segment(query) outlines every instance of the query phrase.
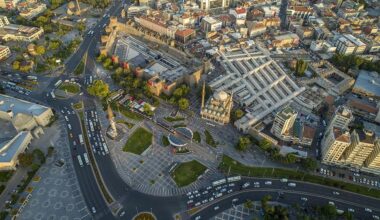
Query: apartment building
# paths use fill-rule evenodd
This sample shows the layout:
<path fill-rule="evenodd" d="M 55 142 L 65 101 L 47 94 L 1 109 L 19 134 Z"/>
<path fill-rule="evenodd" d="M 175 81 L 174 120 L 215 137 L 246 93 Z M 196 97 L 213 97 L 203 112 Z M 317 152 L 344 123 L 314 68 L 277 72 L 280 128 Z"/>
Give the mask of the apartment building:
<path fill-rule="evenodd" d="M 354 120 L 354 118 L 351 111 L 348 107 L 344 106 L 339 106 L 336 110 L 334 115 L 331 119 L 327 128 L 326 129 L 326 134 L 328 134 L 332 128 L 347 129 L 348 126 L 350 122 Z"/>
<path fill-rule="evenodd" d="M 19 25 L 14 24 L 10 24 L 6 16 L 0 16 L 0 39 L 4 40 L 5 41 L 22 41 L 31 42 L 35 40 L 37 40 L 42 36 L 44 32 L 42 27 L 30 27 Z"/>
<path fill-rule="evenodd" d="M 277 113 L 273 122 L 272 128 L 271 129 L 271 133 L 275 135 L 277 137 L 283 140 L 289 140 L 288 135 L 286 135 L 291 128 L 292 128 L 295 121 L 297 117 L 298 113 L 290 107 L 286 107 Z"/>
<path fill-rule="evenodd" d="M 366 159 L 367 159 L 374 149 L 375 145 L 376 136 L 374 132 L 372 131 L 366 130 L 362 129 L 364 130 L 354 130 L 351 134 L 351 142 L 350 146 L 346 149 L 343 155 L 344 163 L 347 165 L 355 167 L 361 167 L 363 166 Z"/>
<path fill-rule="evenodd" d="M 202 19 L 201 24 L 201 28 L 204 32 L 217 31 L 221 29 L 222 27 L 222 22 L 215 18 L 211 17 L 206 17 Z"/>
<path fill-rule="evenodd" d="M 11 54 L 11 52 L 8 46 L 6 46 L 0 45 L 0 61 L 5 59 L 8 58 Z"/>
<path fill-rule="evenodd" d="M 348 131 L 344 129 L 337 127 L 333 127 L 332 129 L 328 130 L 321 144 L 322 162 L 328 164 L 342 164 L 341 159 L 342 156 L 344 152 L 349 146 L 351 143 L 351 137 Z"/>
<path fill-rule="evenodd" d="M 344 55 L 358 54 L 362 54 L 365 52 L 366 48 L 366 44 L 362 42 L 362 41 L 350 34 L 343 34 L 342 36 L 338 38 L 335 45 L 337 48 L 337 52 Z"/>
<path fill-rule="evenodd" d="M 229 0 L 199 0 L 200 7 L 201 9 L 206 11 L 214 9 L 218 9 L 225 8 L 229 6 L 230 2 Z"/>
<path fill-rule="evenodd" d="M 377 172 L 380 172 L 380 139 L 379 139 L 375 141 L 375 146 L 373 150 L 364 163 L 367 168 L 377 170 Z"/>
<path fill-rule="evenodd" d="M 9 9 L 15 9 L 17 4 L 20 0 L 0 0 L 0 8 Z"/>

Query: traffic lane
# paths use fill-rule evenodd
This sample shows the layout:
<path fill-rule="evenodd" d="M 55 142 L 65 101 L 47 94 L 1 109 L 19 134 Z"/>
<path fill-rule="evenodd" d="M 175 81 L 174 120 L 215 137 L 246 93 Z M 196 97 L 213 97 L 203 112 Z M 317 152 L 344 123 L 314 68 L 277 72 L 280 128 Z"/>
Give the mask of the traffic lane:
<path fill-rule="evenodd" d="M 264 181 L 271 181 L 272 185 L 268 188 L 284 189 L 282 190 L 291 189 L 307 192 L 315 193 L 326 196 L 333 196 L 340 199 L 345 199 L 349 201 L 361 201 L 360 203 L 364 206 L 371 208 L 380 210 L 380 200 L 372 197 L 369 197 L 354 193 L 335 188 L 322 185 L 315 184 L 303 182 L 290 180 L 286 183 L 282 183 L 279 179 L 272 179 L 250 178 L 248 179 L 244 177 L 240 184 L 244 184 L 246 182 L 251 182 L 251 186 L 248 188 L 252 188 L 254 182 L 260 182 L 260 186 L 265 186 Z M 296 183 L 296 187 L 289 187 L 288 184 L 289 182 Z M 334 192 L 339 192 L 339 195 L 334 195 Z"/>
<path fill-rule="evenodd" d="M 277 201 L 286 204 L 297 204 L 301 203 L 305 204 L 305 202 L 301 200 L 302 196 L 307 198 L 307 204 L 313 206 L 320 206 L 325 204 L 327 205 L 331 201 L 333 201 L 335 206 L 339 209 L 345 211 L 352 207 L 352 205 L 348 205 L 344 202 L 340 201 L 337 201 L 332 198 L 326 198 L 321 196 L 317 194 L 305 194 L 304 192 L 296 191 L 282 191 L 284 196 L 280 199 L 279 194 L 280 190 L 272 189 L 248 189 L 229 196 L 215 202 L 211 204 L 207 204 L 198 212 L 191 217 L 191 219 L 196 219 L 196 217 L 201 216 L 201 219 L 207 219 L 212 217 L 219 213 L 223 210 L 233 207 L 233 203 L 235 205 L 244 203 L 248 199 L 254 201 L 260 201 L 264 196 L 269 195 L 272 197 L 272 201 Z M 370 213 L 365 211 L 364 209 L 356 208 L 354 206 L 354 215 L 364 219 L 369 219 L 373 218 L 373 215 L 379 215 L 375 212 Z M 238 202 L 232 202 L 237 198 Z M 215 210 L 218 205 L 219 209 Z"/>
<path fill-rule="evenodd" d="M 100 190 L 96 182 L 90 165 L 84 164 L 82 168 L 78 162 L 77 155 L 79 155 L 83 158 L 83 154 L 87 152 L 84 146 L 78 147 L 78 143 L 75 147 L 72 142 L 76 139 L 77 135 L 82 134 L 81 126 L 76 115 L 70 114 L 71 115 L 66 115 L 68 118 L 72 128 L 71 130 L 73 134 L 73 138 L 70 138 L 70 145 L 74 163 L 81 190 L 85 198 L 85 200 L 90 212 L 92 212 L 92 207 L 95 207 L 96 213 L 91 214 L 97 218 L 102 218 L 109 215 L 110 212 L 107 205 L 104 200 L 100 192 Z M 76 150 L 74 152 L 74 146 Z"/>

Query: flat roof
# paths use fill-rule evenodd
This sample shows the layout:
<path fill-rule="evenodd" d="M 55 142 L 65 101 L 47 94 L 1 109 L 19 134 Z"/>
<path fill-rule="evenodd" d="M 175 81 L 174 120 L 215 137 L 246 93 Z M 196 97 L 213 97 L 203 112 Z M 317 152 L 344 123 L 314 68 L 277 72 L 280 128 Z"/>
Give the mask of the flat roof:
<path fill-rule="evenodd" d="M 16 115 L 20 113 L 33 116 L 38 116 L 40 115 L 49 109 L 48 107 L 26 101 L 9 96 L 1 94 L 0 95 L 0 110 L 1 112 L 5 112 L 12 111 L 14 115 Z"/>
<path fill-rule="evenodd" d="M 380 78 L 379 74 L 375 72 L 361 71 L 358 76 L 355 84 L 353 89 L 356 90 L 364 91 L 364 92 L 372 94 L 373 96 L 380 97 Z"/>
<path fill-rule="evenodd" d="M 9 162 L 13 160 L 20 147 L 26 147 L 22 145 L 27 137 L 31 134 L 30 133 L 29 131 L 20 131 L 16 136 L 9 140 L 4 142 L 0 143 L 0 162 Z"/>

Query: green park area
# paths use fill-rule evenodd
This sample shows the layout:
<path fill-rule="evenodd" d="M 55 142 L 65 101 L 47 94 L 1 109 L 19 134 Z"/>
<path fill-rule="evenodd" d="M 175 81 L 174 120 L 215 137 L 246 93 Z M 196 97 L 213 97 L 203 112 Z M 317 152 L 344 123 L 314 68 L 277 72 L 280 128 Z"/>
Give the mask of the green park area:
<path fill-rule="evenodd" d="M 206 143 L 211 146 L 214 147 L 218 146 L 217 145 L 217 144 L 210 132 L 207 130 L 204 131 L 204 132 L 206 139 Z"/>
<path fill-rule="evenodd" d="M 186 186 L 197 180 L 197 178 L 201 175 L 206 171 L 207 167 L 195 160 L 193 160 L 188 162 L 182 163 L 174 169 L 174 170 L 171 175 L 175 182 L 176 182 L 177 186 L 181 187 Z"/>
<path fill-rule="evenodd" d="M 152 144 L 152 133 L 141 127 L 139 127 L 131 134 L 126 143 L 124 146 L 123 151 L 128 152 L 129 152 L 140 155 L 142 153 Z"/>
<path fill-rule="evenodd" d="M 139 115 L 139 114 L 132 111 L 126 107 L 122 105 L 119 105 L 114 102 L 110 104 L 113 110 L 114 111 L 119 112 L 124 115 L 124 116 L 133 120 L 140 121 L 144 119 L 143 116 Z"/>
<path fill-rule="evenodd" d="M 285 169 L 275 168 L 253 167 L 247 166 L 236 161 L 230 157 L 224 155 L 221 163 L 218 167 L 223 171 L 232 175 L 237 175 L 257 177 L 272 178 L 285 178 L 318 184 L 333 187 L 352 192 L 376 198 L 380 198 L 380 190 L 374 189 L 370 189 L 366 187 L 346 182 L 331 179 L 320 176 L 315 175 L 302 171 L 291 170 Z"/>
<path fill-rule="evenodd" d="M 62 83 L 59 87 L 60 91 L 61 90 L 69 93 L 76 94 L 80 92 L 80 87 L 76 84 L 68 82 L 66 82 Z"/>

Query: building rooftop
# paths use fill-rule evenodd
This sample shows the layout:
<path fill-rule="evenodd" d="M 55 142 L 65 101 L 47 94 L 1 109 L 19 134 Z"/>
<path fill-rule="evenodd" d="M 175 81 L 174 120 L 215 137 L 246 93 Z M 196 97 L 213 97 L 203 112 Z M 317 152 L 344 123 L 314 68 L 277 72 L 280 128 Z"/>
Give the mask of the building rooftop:
<path fill-rule="evenodd" d="M 13 160 L 16 155 L 16 154 L 19 150 L 20 147 L 24 147 L 22 145 L 27 137 L 30 136 L 30 132 L 28 131 L 20 131 L 16 136 L 9 140 L 0 143 L 0 162 L 9 162 Z"/>
<path fill-rule="evenodd" d="M 334 127 L 333 130 L 334 136 L 336 141 L 344 142 L 346 143 L 350 143 L 351 141 L 350 134 L 348 132 L 336 127 Z"/>
<path fill-rule="evenodd" d="M 0 112 L 10 112 L 16 115 L 21 113 L 22 114 L 34 116 L 38 116 L 45 112 L 45 111 L 49 109 L 48 107 L 33 103 L 23 100 L 19 99 L 9 96 L 1 94 L 0 95 Z"/>
<path fill-rule="evenodd" d="M 356 90 L 361 91 L 365 93 L 368 93 L 373 96 L 380 97 L 380 78 L 379 74 L 375 72 L 361 71 L 358 76 L 355 84 L 353 89 Z"/>

